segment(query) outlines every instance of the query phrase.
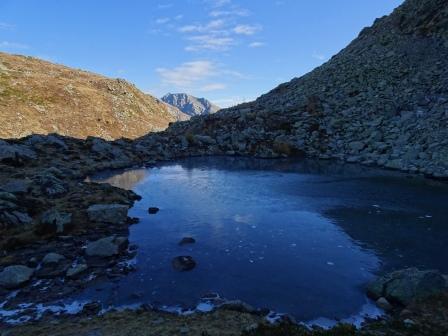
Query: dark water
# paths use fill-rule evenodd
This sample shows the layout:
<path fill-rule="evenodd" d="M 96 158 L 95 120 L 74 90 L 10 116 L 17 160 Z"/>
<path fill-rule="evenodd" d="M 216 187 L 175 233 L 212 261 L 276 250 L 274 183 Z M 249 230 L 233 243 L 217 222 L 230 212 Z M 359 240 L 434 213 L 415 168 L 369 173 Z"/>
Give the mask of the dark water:
<path fill-rule="evenodd" d="M 228 299 L 238 298 L 258 307 L 268 307 L 279 312 L 288 313 L 303 321 L 320 317 L 343 318 L 358 313 L 367 302 L 363 288 L 378 272 L 410 266 L 439 269 L 448 273 L 448 186 L 442 183 L 396 173 L 330 162 L 220 158 L 199 159 L 195 158 L 148 169 L 139 169 L 97 176 L 97 180 L 133 190 L 144 198 L 130 210 L 130 216 L 140 217 L 140 223 L 131 227 L 130 241 L 139 247 L 136 262 L 137 270 L 110 288 L 94 294 L 111 304 L 127 304 L 139 301 L 169 304 L 194 305 L 206 292 L 216 292 Z M 199 263 L 193 271 L 180 273 L 171 269 L 171 259 L 179 255 L 191 255 Z M 193 236 L 198 243 L 181 247 L 177 243 L 184 236 Z M 148 215 L 148 206 L 158 206 L 161 210 L 155 215 Z"/>

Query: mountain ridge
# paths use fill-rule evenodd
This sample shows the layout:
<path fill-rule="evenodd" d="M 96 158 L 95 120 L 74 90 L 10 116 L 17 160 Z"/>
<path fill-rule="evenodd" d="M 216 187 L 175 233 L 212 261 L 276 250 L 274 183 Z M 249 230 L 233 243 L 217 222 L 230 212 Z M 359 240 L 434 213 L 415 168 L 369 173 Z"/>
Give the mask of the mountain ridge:
<path fill-rule="evenodd" d="M 216 113 L 220 108 L 204 98 L 200 98 L 184 93 L 168 93 L 161 98 L 161 100 L 170 105 L 174 106 L 180 110 L 184 113 L 190 116 L 204 115 Z"/>

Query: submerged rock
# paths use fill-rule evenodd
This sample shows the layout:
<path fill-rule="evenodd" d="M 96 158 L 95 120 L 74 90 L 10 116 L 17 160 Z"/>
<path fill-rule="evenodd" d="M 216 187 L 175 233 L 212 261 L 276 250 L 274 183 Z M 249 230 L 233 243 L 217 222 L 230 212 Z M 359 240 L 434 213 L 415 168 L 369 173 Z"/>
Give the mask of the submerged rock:
<path fill-rule="evenodd" d="M 190 237 L 185 237 L 181 239 L 178 244 L 179 245 L 181 246 L 189 244 L 193 244 L 197 241 L 194 238 Z"/>
<path fill-rule="evenodd" d="M 160 209 L 157 207 L 149 207 L 148 209 L 148 213 L 150 214 L 154 214 L 158 213 Z"/>
<path fill-rule="evenodd" d="M 196 267 L 196 263 L 192 257 L 190 256 L 178 256 L 172 259 L 172 266 L 175 270 L 180 271 L 189 271 Z"/>
<path fill-rule="evenodd" d="M 119 254 L 128 244 L 128 239 L 125 237 L 120 237 L 112 236 L 110 237 L 103 238 L 93 242 L 89 243 L 86 248 L 86 255 L 90 257 L 111 257 Z"/>
<path fill-rule="evenodd" d="M 14 266 L 9 266 L 4 269 L 0 274 L 0 286 L 9 289 L 14 289 L 20 287 L 29 281 L 34 273 L 34 269 L 21 265 L 12 265 Z"/>
<path fill-rule="evenodd" d="M 407 305 L 416 299 L 420 299 L 425 298 L 431 295 L 439 293 L 447 288 L 447 283 L 443 275 L 439 272 L 435 270 L 429 270 L 421 271 L 416 268 L 409 268 L 402 270 L 396 271 L 381 277 L 369 284 L 367 289 L 368 295 L 375 299 L 383 297 L 391 303 L 394 303 L 402 305 Z"/>
<path fill-rule="evenodd" d="M 128 205 L 118 204 L 96 204 L 91 206 L 87 209 L 87 213 L 90 220 L 94 222 L 104 222 L 113 224 L 117 224 L 123 222 L 127 219 L 128 209 Z"/>

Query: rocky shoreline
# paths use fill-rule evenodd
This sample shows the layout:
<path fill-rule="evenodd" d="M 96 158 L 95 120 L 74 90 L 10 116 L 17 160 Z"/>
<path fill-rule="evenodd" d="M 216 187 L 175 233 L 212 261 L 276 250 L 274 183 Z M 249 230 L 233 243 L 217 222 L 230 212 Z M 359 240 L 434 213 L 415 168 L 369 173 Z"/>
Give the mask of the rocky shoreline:
<path fill-rule="evenodd" d="M 127 211 L 139 197 L 135 193 L 105 184 L 85 182 L 87 176 L 102 170 L 136 166 L 186 156 L 184 151 L 167 151 L 161 138 L 164 134 L 153 134 L 152 144 L 143 147 L 141 143 L 122 140 L 110 142 L 91 137 L 85 141 L 53 135 L 45 136 L 32 136 L 18 140 L 0 142 L 1 163 L 0 170 L 0 199 L 2 222 L 0 244 L 1 248 L 0 269 L 0 302 L 4 302 L 2 309 L 12 309 L 26 302 L 52 302 L 63 299 L 97 282 L 112 281 L 125 275 L 133 270 L 132 264 L 127 263 L 137 252 L 137 247 L 128 245 L 127 237 L 129 225 L 135 224 L 136 220 L 127 217 Z M 414 298 L 427 299 L 428 295 L 438 295 L 445 292 L 446 283 L 442 281 L 443 277 L 437 272 L 428 273 L 413 270 L 408 274 L 398 274 L 398 288 L 413 288 L 404 300 L 396 300 L 397 295 L 378 285 L 375 290 L 369 289 L 370 294 L 382 308 L 398 315 L 397 321 L 405 322 L 401 314 L 405 306 L 415 304 Z M 88 306 L 80 316 L 60 318 L 62 322 L 50 322 L 51 325 L 62 325 L 76 320 L 91 319 L 99 310 L 98 306 Z M 42 322 L 33 323 L 22 328 L 48 328 L 46 317 Z M 203 144 L 195 147 L 195 155 L 209 155 L 213 153 L 203 151 Z M 264 328 L 264 318 L 256 314 L 260 328 Z M 211 314 L 206 323 L 213 323 L 217 315 Z M 385 280 L 380 278 L 383 284 L 391 282 L 392 277 Z M 135 311 L 124 312 L 134 318 Z M 108 319 L 109 313 L 97 319 Z M 47 319 L 58 321 L 57 315 Z M 390 328 L 386 318 L 384 328 Z M 244 331 L 243 325 L 239 325 L 240 331 Z M 255 312 L 246 310 L 245 314 Z M 287 328 L 295 328 L 294 324 Z M 236 310 L 241 311 L 239 305 Z"/>

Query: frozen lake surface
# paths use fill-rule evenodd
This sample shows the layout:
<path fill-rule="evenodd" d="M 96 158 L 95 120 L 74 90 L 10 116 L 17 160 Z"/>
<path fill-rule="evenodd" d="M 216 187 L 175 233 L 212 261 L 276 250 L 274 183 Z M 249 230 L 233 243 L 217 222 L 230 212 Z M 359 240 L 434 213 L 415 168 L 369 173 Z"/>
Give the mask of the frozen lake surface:
<path fill-rule="evenodd" d="M 448 220 L 448 186 L 442 183 L 399 173 L 351 165 L 309 160 L 298 161 L 237 158 L 192 158 L 150 168 L 104 173 L 96 176 L 94 180 L 133 190 L 144 198 L 130 210 L 130 216 L 140 218 L 140 223 L 130 228 L 130 243 L 139 246 L 135 262 L 138 270 L 116 283 L 87 291 L 82 295 L 91 299 L 97 298 L 108 304 L 117 305 L 147 302 L 186 306 L 195 305 L 204 294 L 215 292 L 228 299 L 240 299 L 256 307 L 267 307 L 278 312 L 291 314 L 303 322 L 319 318 L 340 319 L 371 309 L 363 287 L 379 272 L 411 266 L 437 269 L 448 273 Z M 172 258 L 180 255 L 191 255 L 196 261 L 198 266 L 189 272 L 176 272 L 171 265 Z M 196 244 L 179 246 L 178 242 L 185 236 L 194 237 Z M 161 209 L 156 215 L 149 215 L 147 209 L 154 206 Z"/>

